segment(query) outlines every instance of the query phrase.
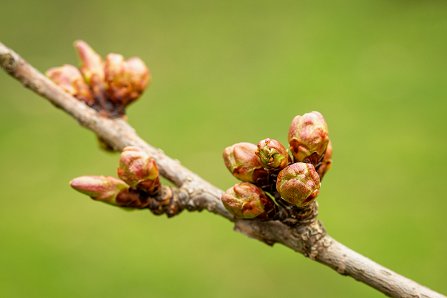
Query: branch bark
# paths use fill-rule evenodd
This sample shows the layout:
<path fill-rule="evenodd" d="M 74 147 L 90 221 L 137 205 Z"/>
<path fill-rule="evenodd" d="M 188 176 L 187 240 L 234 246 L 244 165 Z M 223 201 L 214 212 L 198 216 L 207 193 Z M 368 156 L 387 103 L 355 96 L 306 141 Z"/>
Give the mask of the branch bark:
<path fill-rule="evenodd" d="M 314 221 L 306 225 L 301 225 L 293 228 L 279 221 L 237 220 L 225 209 L 220 200 L 222 191 L 181 165 L 180 162 L 165 155 L 163 151 L 150 145 L 140 138 L 132 127 L 125 121 L 121 119 L 110 119 L 102 117 L 95 111 L 62 90 L 13 51 L 0 42 L 0 66 L 24 85 L 73 117 L 83 126 L 90 130 L 116 150 L 120 151 L 127 146 L 138 146 L 154 157 L 159 167 L 160 173 L 188 195 L 181 202 L 183 209 L 192 210 L 206 210 L 221 216 L 235 223 L 235 230 L 270 245 L 280 243 L 314 260 L 330 267 L 341 274 L 349 276 L 374 288 L 391 297 L 445 297 L 445 296 L 400 275 L 378 264 L 341 244 L 327 234 L 320 221 Z"/>

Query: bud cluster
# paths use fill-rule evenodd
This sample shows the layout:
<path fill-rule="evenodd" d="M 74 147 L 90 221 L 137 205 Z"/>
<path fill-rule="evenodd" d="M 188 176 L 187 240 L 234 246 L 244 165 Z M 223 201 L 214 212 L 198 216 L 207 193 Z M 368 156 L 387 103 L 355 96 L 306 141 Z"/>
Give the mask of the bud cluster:
<path fill-rule="evenodd" d="M 294 117 L 289 128 L 288 139 L 290 152 L 277 140 L 269 138 L 262 140 L 256 145 L 244 142 L 235 144 L 226 148 L 223 153 L 223 157 L 225 165 L 232 175 L 243 182 L 235 185 L 226 191 L 221 198 L 224 205 L 236 218 L 276 219 L 277 215 L 281 213 L 281 209 L 294 210 L 298 213 L 308 213 L 320 191 L 321 180 L 331 166 L 332 146 L 329 139 L 327 125 L 320 112 L 311 112 Z"/>
<path fill-rule="evenodd" d="M 46 74 L 51 80 L 65 91 L 94 109 L 109 117 L 119 117 L 124 115 L 126 106 L 138 99 L 149 84 L 151 79 L 150 72 L 144 63 L 140 58 L 134 57 L 125 60 L 122 55 L 112 53 L 107 55 L 105 60 L 97 53 L 84 41 L 76 41 L 75 47 L 80 57 L 81 65 L 79 69 L 72 65 L 65 65 L 49 69 Z"/>
<path fill-rule="evenodd" d="M 152 201 L 148 198 L 160 195 L 161 187 L 158 169 L 154 159 L 137 147 L 126 147 L 121 154 L 119 165 L 117 172 L 120 179 L 108 176 L 84 176 L 73 179 L 70 183 L 71 187 L 78 191 L 87 195 L 96 200 L 121 207 L 136 208 L 140 209 L 147 208 Z"/>

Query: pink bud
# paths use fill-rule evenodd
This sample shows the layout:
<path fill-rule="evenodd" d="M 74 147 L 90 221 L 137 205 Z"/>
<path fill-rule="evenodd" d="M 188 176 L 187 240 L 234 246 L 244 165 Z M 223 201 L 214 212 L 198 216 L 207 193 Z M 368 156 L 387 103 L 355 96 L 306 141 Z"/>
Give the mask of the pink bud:
<path fill-rule="evenodd" d="M 66 92 L 90 106 L 94 105 L 94 99 L 89 87 L 85 81 L 81 73 L 75 66 L 67 64 L 59 67 L 55 67 L 48 70 L 46 74 L 52 81 L 60 87 Z"/>
<path fill-rule="evenodd" d="M 102 201 L 107 203 L 117 205 L 115 200 L 119 193 L 128 189 L 128 185 L 121 180 L 113 177 L 105 176 L 82 176 L 72 180 L 70 183 L 71 187 L 80 192 L 87 195 L 96 200 Z"/>
<path fill-rule="evenodd" d="M 118 54 L 108 54 L 106 58 L 104 69 L 105 71 L 105 80 L 107 84 L 107 95 L 109 100 L 115 103 L 118 103 L 123 106 L 126 106 L 137 99 L 143 92 L 150 82 L 151 77 L 148 69 L 142 60 L 136 57 L 131 58 L 127 60 L 124 60 L 123 56 Z"/>
<path fill-rule="evenodd" d="M 316 198 L 319 193 L 320 185 L 320 178 L 312 164 L 299 162 L 300 163 L 295 163 L 285 168 L 278 174 L 276 186 L 277 190 L 283 199 L 288 202 L 301 208 L 308 205 Z"/>
<path fill-rule="evenodd" d="M 82 41 L 75 41 L 75 47 L 77 50 L 81 60 L 82 64 L 80 70 L 83 75 L 85 80 L 90 86 L 93 94 L 95 98 L 98 102 L 101 108 L 107 110 L 105 96 L 104 91 L 105 93 L 104 70 L 104 65 L 101 56 L 92 49 L 86 42 Z"/>
<path fill-rule="evenodd" d="M 222 196 L 222 201 L 227 210 L 231 212 L 235 217 L 240 218 L 244 218 L 248 219 L 256 217 L 266 213 L 273 206 L 273 202 L 266 196 L 262 189 L 250 183 L 246 182 L 242 182 L 235 185 L 226 191 Z"/>
<path fill-rule="evenodd" d="M 86 42 L 80 40 L 75 42 L 75 47 L 77 50 L 80 57 L 82 63 L 81 67 L 81 71 L 85 78 L 88 83 L 91 83 L 92 78 L 96 77 L 97 80 L 103 81 L 104 77 L 103 62 L 101 56 L 92 49 Z"/>
<path fill-rule="evenodd" d="M 120 160 L 117 172 L 119 177 L 132 187 L 144 190 L 149 193 L 153 193 L 157 191 L 160 185 L 158 168 L 154 159 L 150 157 L 143 151 L 139 148 L 130 146 L 123 149 Z"/>
<path fill-rule="evenodd" d="M 328 131 L 327 125 L 322 115 L 318 112 L 310 112 L 312 113 L 307 113 L 301 116 L 299 115 L 293 119 L 289 129 L 288 139 L 291 151 L 296 161 L 303 162 L 309 162 L 316 166 L 322 159 L 329 142 Z"/>
<path fill-rule="evenodd" d="M 256 154 L 257 146 L 251 143 L 241 142 L 228 147 L 224 150 L 223 154 L 224 162 L 229 171 L 239 180 L 249 182 L 256 183 L 263 180 L 267 177 L 267 172 L 263 169 L 263 165 Z"/>

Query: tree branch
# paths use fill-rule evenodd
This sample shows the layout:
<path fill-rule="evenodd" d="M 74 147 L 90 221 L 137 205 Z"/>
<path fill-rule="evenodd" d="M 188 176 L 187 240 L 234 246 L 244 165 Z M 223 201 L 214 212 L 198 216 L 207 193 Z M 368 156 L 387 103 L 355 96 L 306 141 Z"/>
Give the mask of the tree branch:
<path fill-rule="evenodd" d="M 339 243 L 328 235 L 319 221 L 314 221 L 306 225 L 291 227 L 279 221 L 241 220 L 235 219 L 224 207 L 220 200 L 222 191 L 181 165 L 178 161 L 171 158 L 164 154 L 162 150 L 156 148 L 143 141 L 126 121 L 119 119 L 109 119 L 101 116 L 95 111 L 62 90 L 13 51 L 0 43 L 0 65 L 8 73 L 19 81 L 25 86 L 48 100 L 53 104 L 73 117 L 83 126 L 92 131 L 99 137 L 115 149 L 120 151 L 127 146 L 137 146 L 155 158 L 161 174 L 187 194 L 179 202 L 184 210 L 207 210 L 223 217 L 235 223 L 235 230 L 270 245 L 280 243 L 312 259 L 328 266 L 343 275 L 347 275 L 372 287 L 391 297 L 445 297 L 376 263 Z"/>

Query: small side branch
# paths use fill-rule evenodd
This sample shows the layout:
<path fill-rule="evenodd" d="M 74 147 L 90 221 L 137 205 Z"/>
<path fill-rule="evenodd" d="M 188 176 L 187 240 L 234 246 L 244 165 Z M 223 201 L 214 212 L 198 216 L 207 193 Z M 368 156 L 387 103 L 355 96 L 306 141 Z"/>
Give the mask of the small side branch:
<path fill-rule="evenodd" d="M 120 119 L 109 119 L 101 116 L 94 110 L 85 105 L 66 93 L 25 61 L 13 51 L 0 43 L 0 65 L 8 73 L 24 85 L 73 117 L 83 126 L 90 130 L 116 150 L 120 151 L 127 146 L 136 146 L 142 149 L 155 159 L 160 169 L 160 174 L 169 180 L 181 190 L 177 203 L 181 204 L 183 209 L 190 210 L 207 210 L 234 222 L 236 230 L 248 236 L 259 240 L 270 245 L 280 243 L 310 258 L 328 266 L 343 275 L 347 275 L 372 287 L 391 297 L 445 297 L 376 263 L 339 243 L 326 234 L 325 230 L 319 221 L 312 221 L 308 224 L 292 227 L 276 220 L 267 221 L 251 220 L 237 220 L 225 209 L 220 200 L 222 191 L 184 167 L 177 161 L 167 156 L 160 150 L 148 144 L 140 138 L 128 123 Z"/>

